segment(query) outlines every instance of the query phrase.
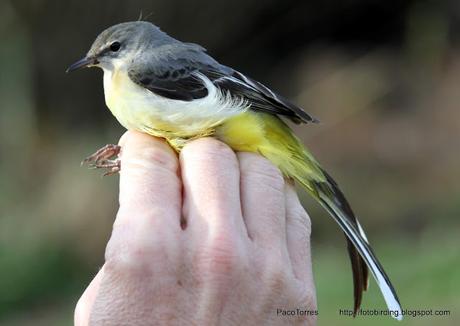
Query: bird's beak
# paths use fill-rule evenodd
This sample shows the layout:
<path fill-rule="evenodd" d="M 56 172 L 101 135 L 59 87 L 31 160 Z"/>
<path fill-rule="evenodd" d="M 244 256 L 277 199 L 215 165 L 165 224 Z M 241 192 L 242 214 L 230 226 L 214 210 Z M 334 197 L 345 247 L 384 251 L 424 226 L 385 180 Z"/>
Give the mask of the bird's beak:
<path fill-rule="evenodd" d="M 98 64 L 99 63 L 95 57 L 85 57 L 74 63 L 67 68 L 66 73 L 68 73 L 82 68 L 87 67 Z"/>

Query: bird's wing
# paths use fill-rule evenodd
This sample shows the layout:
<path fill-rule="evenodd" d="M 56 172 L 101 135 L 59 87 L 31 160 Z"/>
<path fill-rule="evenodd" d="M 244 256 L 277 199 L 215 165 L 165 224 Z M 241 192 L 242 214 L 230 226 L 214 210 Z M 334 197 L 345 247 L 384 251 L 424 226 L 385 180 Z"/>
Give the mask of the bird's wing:
<path fill-rule="evenodd" d="M 232 70 L 231 74 L 227 75 L 219 76 L 213 80 L 214 84 L 223 90 L 229 91 L 233 96 L 242 97 L 250 101 L 252 109 L 278 115 L 286 116 L 296 123 L 318 122 L 318 120 L 308 114 L 301 108 L 292 103 L 288 100 L 262 84 L 248 77 L 237 71 Z"/>
<path fill-rule="evenodd" d="M 184 44 L 180 47 L 167 47 L 158 51 L 154 55 L 141 57 L 133 62 L 128 70 L 128 75 L 133 82 L 149 90 L 158 95 L 175 100 L 190 101 L 208 96 L 208 90 L 203 79 L 203 76 L 210 80 L 215 86 L 225 93 L 230 93 L 232 97 L 242 98 L 248 102 L 253 110 L 284 116 L 297 123 L 317 122 L 318 121 L 300 108 L 262 84 L 230 68 L 220 64 L 205 53 L 203 48 L 193 44 Z"/>
<path fill-rule="evenodd" d="M 128 69 L 128 75 L 133 82 L 145 88 L 158 95 L 175 100 L 190 101 L 207 96 L 208 91 L 205 85 L 195 72 L 202 70 L 211 69 L 206 66 L 212 64 L 212 62 L 207 63 L 194 60 L 192 54 L 199 51 L 200 47 L 182 47 L 177 49 L 169 44 L 158 49 L 149 56 L 145 53 L 134 60 Z"/>

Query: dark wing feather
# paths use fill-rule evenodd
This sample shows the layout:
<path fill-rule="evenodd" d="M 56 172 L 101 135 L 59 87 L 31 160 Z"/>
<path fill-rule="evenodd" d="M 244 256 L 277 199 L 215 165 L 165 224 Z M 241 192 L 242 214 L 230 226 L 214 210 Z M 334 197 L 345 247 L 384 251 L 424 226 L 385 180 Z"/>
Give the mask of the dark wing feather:
<path fill-rule="evenodd" d="M 217 87 L 224 92 L 229 92 L 232 96 L 245 99 L 251 105 L 251 109 L 287 117 L 297 123 L 318 122 L 300 108 L 274 92 L 262 84 L 230 68 L 220 64 L 204 52 L 200 46 L 188 43 L 168 45 L 156 50 L 154 55 L 147 57 L 143 56 L 133 62 L 127 73 L 133 82 L 161 96 L 175 100 L 190 101 L 208 96 L 208 91 L 201 77 L 205 76 Z"/>
<path fill-rule="evenodd" d="M 214 81 L 215 84 L 222 89 L 230 91 L 232 95 L 242 97 L 250 101 L 252 109 L 273 114 L 285 116 L 289 118 L 296 123 L 318 122 L 318 120 L 312 117 L 299 107 L 295 105 L 285 98 L 271 90 L 262 84 L 238 72 L 233 70 L 231 75 L 222 76 Z"/>
<path fill-rule="evenodd" d="M 194 72 L 198 70 L 197 67 L 190 65 L 186 65 L 182 67 L 178 67 L 165 65 L 156 66 L 152 65 L 141 69 L 134 67 L 127 72 L 132 81 L 158 95 L 175 100 L 190 101 L 194 99 L 202 98 L 208 95 L 208 91 L 203 82 Z"/>

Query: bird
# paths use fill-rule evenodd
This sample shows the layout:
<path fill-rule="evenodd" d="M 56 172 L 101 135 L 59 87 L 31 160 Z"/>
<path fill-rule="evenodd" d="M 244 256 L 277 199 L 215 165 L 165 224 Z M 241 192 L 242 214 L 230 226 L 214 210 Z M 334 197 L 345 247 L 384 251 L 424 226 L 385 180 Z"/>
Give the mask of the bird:
<path fill-rule="evenodd" d="M 228 66 L 222 64 L 208 54 L 205 48 L 197 44 L 184 42 L 171 37 L 154 24 L 146 21 L 133 21 L 113 25 L 99 34 L 85 56 L 68 67 L 67 72 L 86 67 L 97 67 L 102 69 L 105 100 L 106 104 L 119 123 L 127 129 L 140 131 L 156 137 L 164 138 L 176 152 L 180 152 L 186 143 L 201 137 L 213 137 L 225 143 L 234 150 L 259 153 L 277 166 L 286 177 L 295 180 L 324 208 L 340 227 L 346 236 L 347 246 L 352 269 L 354 294 L 353 316 L 360 308 L 364 291 L 368 289 L 369 271 L 375 280 L 393 317 L 402 319 L 401 305 L 393 285 L 373 251 L 363 230 L 350 205 L 337 183 L 325 170 L 296 136 L 285 120 L 290 120 L 297 124 L 318 123 L 316 119 L 291 101 L 259 82 Z M 118 145 L 107 145 L 85 160 L 98 168 L 108 168 L 108 174 L 117 173 L 121 169 L 120 160 L 108 160 L 120 152 Z"/>

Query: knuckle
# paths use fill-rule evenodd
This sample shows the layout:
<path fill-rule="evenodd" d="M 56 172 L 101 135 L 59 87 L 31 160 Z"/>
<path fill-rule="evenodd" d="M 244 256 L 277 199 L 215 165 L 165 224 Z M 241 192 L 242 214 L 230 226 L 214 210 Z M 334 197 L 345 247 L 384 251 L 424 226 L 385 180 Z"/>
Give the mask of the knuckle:
<path fill-rule="evenodd" d="M 172 171 L 176 171 L 178 166 L 178 161 L 176 153 L 173 150 L 165 141 L 142 133 L 131 131 L 127 131 L 122 137 L 118 143 L 122 146 L 121 157 L 122 163 L 124 166 L 145 167 L 163 168 Z"/>
<path fill-rule="evenodd" d="M 183 152 L 185 155 L 189 155 L 192 151 L 196 157 L 200 157 L 204 159 L 213 161 L 216 160 L 220 161 L 225 160 L 232 160 L 236 162 L 236 156 L 233 150 L 228 146 L 222 142 L 210 137 L 205 137 L 193 141 L 189 143 L 184 147 Z"/>
<path fill-rule="evenodd" d="M 162 168 L 168 171 L 174 172 L 178 169 L 178 164 L 176 156 L 174 152 L 170 148 L 169 149 L 165 143 L 160 146 L 154 146 L 144 147 L 139 154 L 140 158 L 145 161 L 155 165 L 155 168 Z"/>
<path fill-rule="evenodd" d="M 312 227 L 312 225 L 311 220 L 309 216 L 302 206 L 299 205 L 294 212 L 292 219 L 293 219 L 293 225 L 297 230 L 297 232 L 299 232 L 304 235 L 306 241 L 310 238 Z"/>
<path fill-rule="evenodd" d="M 264 186 L 268 186 L 275 190 L 279 192 L 283 192 L 284 186 L 284 179 L 282 174 L 280 170 L 273 164 L 267 159 L 259 155 L 252 153 L 240 153 L 239 158 L 240 158 L 241 172 L 243 177 L 251 179 L 251 181 L 255 182 Z"/>

